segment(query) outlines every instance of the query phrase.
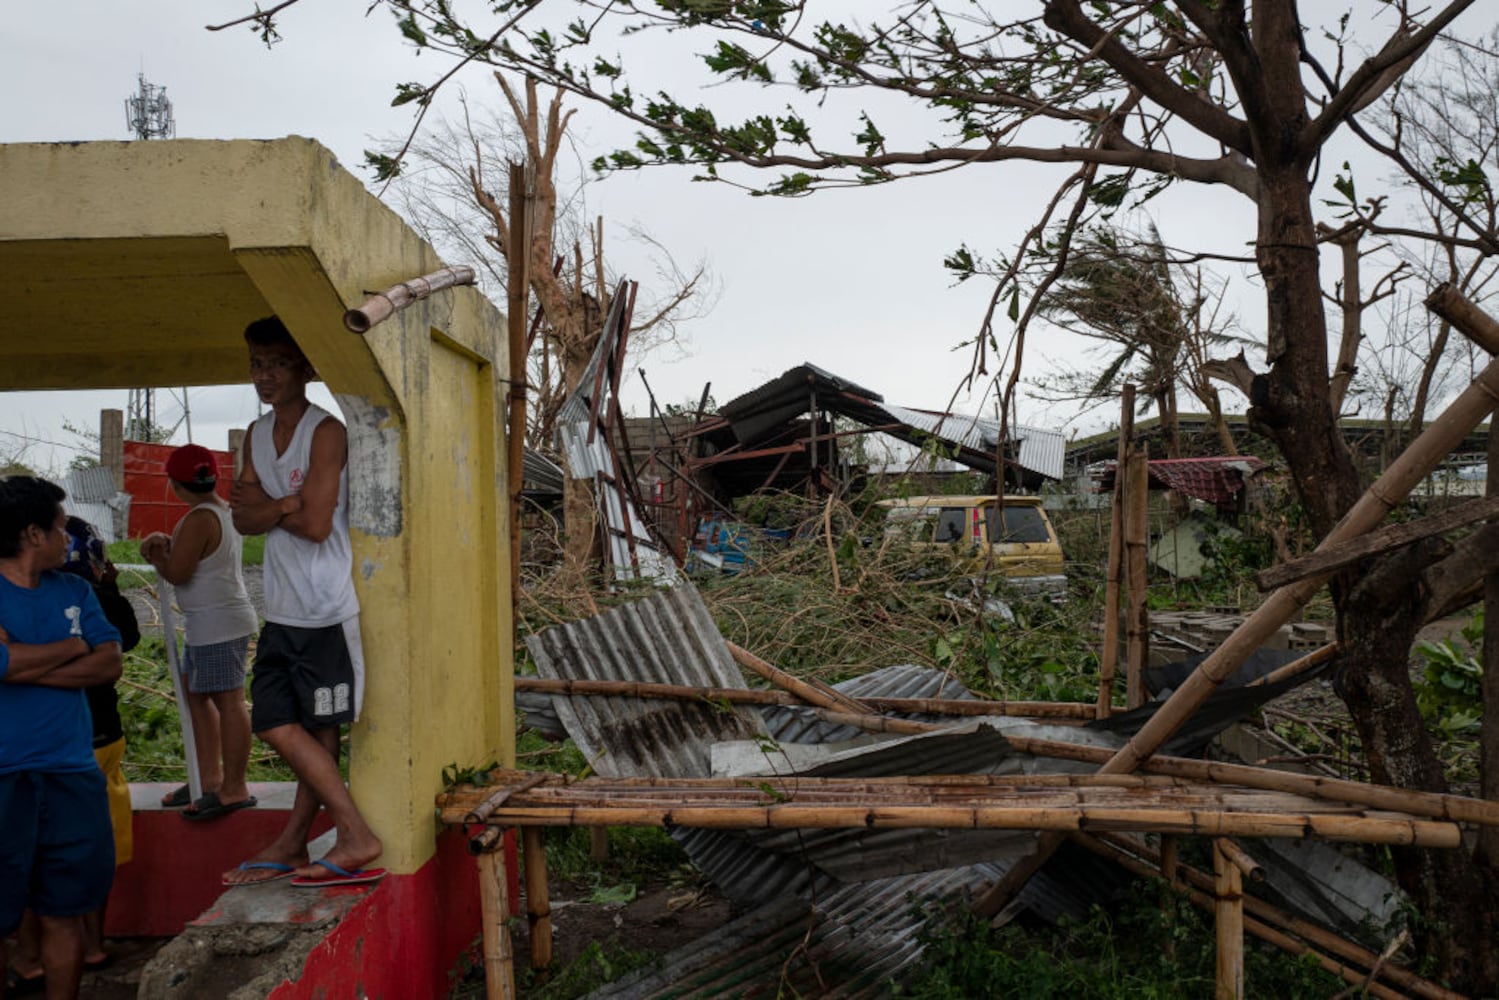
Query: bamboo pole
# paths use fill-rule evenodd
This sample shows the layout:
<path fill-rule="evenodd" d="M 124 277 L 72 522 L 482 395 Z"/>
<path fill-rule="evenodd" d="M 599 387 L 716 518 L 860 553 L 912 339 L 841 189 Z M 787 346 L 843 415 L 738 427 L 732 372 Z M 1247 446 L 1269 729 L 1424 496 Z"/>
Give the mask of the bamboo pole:
<path fill-rule="evenodd" d="M 380 293 L 371 294 L 359 307 L 345 311 L 343 318 L 344 325 L 351 332 L 362 335 L 381 322 L 434 292 L 459 285 L 470 285 L 475 283 L 475 272 L 471 267 L 461 266 L 444 268 L 424 276 L 406 280 Z"/>
<path fill-rule="evenodd" d="M 1224 840 L 1220 838 L 1213 841 L 1213 859 L 1215 875 L 1214 905 L 1216 948 L 1216 1000 L 1242 1000 L 1244 993 L 1244 950 L 1243 945 L 1244 923 L 1240 870 L 1223 849 Z"/>
<path fill-rule="evenodd" d="M 1314 837 L 1330 841 L 1449 848 L 1461 846 L 1461 830 L 1452 824 L 1398 817 L 1212 809 L 1204 805 L 1191 808 L 1164 808 L 1086 805 L 1023 807 L 998 803 L 982 806 L 932 804 L 842 805 L 796 801 L 769 805 L 736 804 L 708 805 L 664 801 L 653 804 L 537 805 L 517 803 L 499 807 L 488 822 L 506 826 L 648 826 L 714 829 L 905 829 L 909 828 L 1033 830 L 1060 833 L 1079 831 L 1150 831 L 1207 836 Z"/>
<path fill-rule="evenodd" d="M 1121 392 L 1121 414 L 1113 493 L 1111 501 L 1111 523 L 1106 570 L 1105 611 L 1098 698 L 1096 712 L 1097 718 L 1106 718 L 1111 714 L 1114 682 L 1118 657 L 1119 637 L 1120 595 L 1123 577 L 1124 477 L 1133 431 L 1135 385 L 1126 383 Z"/>
<path fill-rule="evenodd" d="M 804 700 L 787 691 L 762 689 L 699 687 L 647 682 L 553 679 L 527 676 L 515 678 L 515 689 L 573 696 L 609 696 L 772 705 L 805 706 Z M 1094 717 L 1093 706 L 1083 703 L 1023 701 L 994 701 L 973 699 L 899 698 L 862 698 L 861 703 L 881 712 L 964 716 L 1010 716 L 1017 717 L 1090 719 Z"/>
<path fill-rule="evenodd" d="M 542 827 L 527 827 L 522 832 L 527 917 L 529 929 L 531 969 L 547 969 L 552 963 L 552 928 L 545 846 Z"/>
<path fill-rule="evenodd" d="M 1341 645 L 1336 640 L 1323 646 L 1250 682 L 1245 686 L 1252 686 L 1277 683 L 1281 681 L 1308 671 L 1336 658 L 1341 651 Z"/>
<path fill-rule="evenodd" d="M 867 715 L 873 714 L 867 705 L 827 688 L 815 686 L 783 671 L 733 642 L 726 642 L 727 647 L 736 662 L 776 685 L 797 695 L 810 704 L 838 711 Z"/>
<path fill-rule="evenodd" d="M 1238 868 L 1241 874 L 1257 884 L 1265 881 L 1265 873 L 1263 867 L 1238 844 L 1229 838 L 1221 838 L 1214 843 L 1215 849 L 1222 853 L 1225 858 Z"/>
<path fill-rule="evenodd" d="M 481 854 L 478 859 L 480 887 L 483 951 L 485 967 L 487 1000 L 512 1000 L 516 997 L 511 936 L 508 925 L 509 911 L 503 848 Z"/>
<path fill-rule="evenodd" d="M 1362 983 L 1366 977 L 1342 964 L 1348 962 L 1367 970 L 1379 969 L 1379 974 L 1411 994 L 1432 1000 L 1466 1000 L 1463 996 L 1422 978 L 1399 965 L 1380 960 L 1380 956 L 1319 926 L 1280 909 L 1251 895 L 1245 895 L 1246 929 L 1279 947 L 1291 939 L 1282 935 L 1279 941 L 1260 933 L 1255 927 L 1270 924 L 1311 944 L 1310 948 L 1298 941 L 1295 948 L 1285 948 L 1295 954 L 1310 951 L 1340 957 L 1342 961 L 1323 965 L 1330 971 L 1341 975 L 1340 969 L 1348 969 L 1350 982 Z M 1082 832 L 1071 837 L 1075 842 L 1143 877 L 1154 877 L 1157 854 L 1134 837 L 1111 834 L 1094 837 Z M 1181 866 L 1182 883 L 1197 905 L 1206 908 L 1212 901 L 1204 893 L 1213 889 L 1213 878 L 1188 866 Z M 1387 990 L 1384 995 L 1405 996 Z"/>
<path fill-rule="evenodd" d="M 1273 769 L 1155 755 L 1145 765 L 1146 770 L 1156 773 L 1328 799 L 1374 809 L 1395 810 L 1429 818 L 1499 827 L 1499 803 L 1442 793 L 1423 792 L 1320 776 L 1299 774 Z M 1064 742 L 1012 737 L 1008 740 L 1016 749 L 1044 756 L 1098 763 L 1105 763 L 1111 755 L 1109 750 Z"/>
<path fill-rule="evenodd" d="M 495 809 L 502 805 L 514 794 L 525 791 L 542 783 L 550 776 L 544 772 L 537 772 L 513 785 L 499 788 L 463 817 L 462 824 L 475 824 L 485 822 Z"/>
<path fill-rule="evenodd" d="M 1127 649 L 1127 707 L 1134 710 L 1146 701 L 1143 673 L 1148 660 L 1149 640 L 1149 618 L 1147 602 L 1148 481 L 1148 461 L 1144 448 L 1137 443 L 1132 448 L 1129 461 L 1125 515 L 1125 538 L 1124 542 L 1127 583 L 1126 639 Z"/>
<path fill-rule="evenodd" d="M 1439 317 L 1448 321 L 1471 341 L 1491 355 L 1499 354 L 1499 323 L 1459 292 L 1453 284 L 1444 282 L 1436 287 L 1425 301 L 1426 307 Z"/>

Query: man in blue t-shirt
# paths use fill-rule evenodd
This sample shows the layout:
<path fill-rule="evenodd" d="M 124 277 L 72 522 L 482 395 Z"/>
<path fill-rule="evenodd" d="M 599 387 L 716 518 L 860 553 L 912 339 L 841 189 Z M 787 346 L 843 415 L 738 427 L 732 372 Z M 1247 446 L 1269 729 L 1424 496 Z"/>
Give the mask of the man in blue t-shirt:
<path fill-rule="evenodd" d="M 105 904 L 113 880 L 113 843 L 105 779 L 92 752 L 92 726 L 85 688 L 116 680 L 122 672 L 120 634 L 107 620 L 87 581 L 58 571 L 69 549 L 62 489 L 50 482 L 25 475 L 0 479 L 0 818 L 0 939 L 14 932 L 28 906 L 40 917 L 43 967 L 50 997 L 76 997 L 82 968 L 81 918 Z M 0 974 L 6 960 L 0 951 Z"/>

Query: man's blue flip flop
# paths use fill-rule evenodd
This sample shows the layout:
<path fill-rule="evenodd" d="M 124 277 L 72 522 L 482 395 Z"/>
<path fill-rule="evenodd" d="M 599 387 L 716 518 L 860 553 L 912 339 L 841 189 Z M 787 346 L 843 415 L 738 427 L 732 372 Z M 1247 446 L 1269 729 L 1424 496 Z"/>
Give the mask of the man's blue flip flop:
<path fill-rule="evenodd" d="M 311 863 L 326 869 L 331 873 L 329 877 L 320 877 L 296 876 L 290 881 L 293 886 L 306 888 L 313 887 L 362 885 L 375 883 L 384 878 L 387 873 L 385 869 L 361 869 L 349 870 L 329 861 L 320 859 Z"/>
<path fill-rule="evenodd" d="M 224 877 L 222 881 L 225 886 L 232 887 L 260 885 L 285 879 L 290 877 L 296 869 L 291 865 L 269 861 L 246 861 L 237 866 L 237 871 L 267 870 L 276 873 L 266 877 L 244 882 L 233 882 Z"/>

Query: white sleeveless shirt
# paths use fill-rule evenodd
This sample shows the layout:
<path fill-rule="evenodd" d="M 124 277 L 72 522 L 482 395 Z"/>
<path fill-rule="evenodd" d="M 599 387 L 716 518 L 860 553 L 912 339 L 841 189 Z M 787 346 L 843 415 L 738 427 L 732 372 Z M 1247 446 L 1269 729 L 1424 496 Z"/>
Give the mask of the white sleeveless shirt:
<path fill-rule="evenodd" d="M 198 563 L 190 580 L 175 587 L 177 603 L 184 613 L 186 641 L 190 646 L 201 646 L 224 642 L 255 634 L 260 620 L 246 592 L 242 570 L 242 537 L 233 526 L 231 509 L 215 502 L 195 506 L 192 511 L 209 510 L 218 517 L 221 528 L 221 539 L 216 549 Z"/>
<path fill-rule="evenodd" d="M 264 557 L 265 620 L 291 627 L 315 628 L 338 624 L 357 616 L 359 607 L 352 580 L 352 559 L 347 510 L 347 467 L 340 472 L 338 494 L 329 537 L 319 544 L 276 526 L 267 533 Z M 263 490 L 274 499 L 300 492 L 308 468 L 314 431 L 324 419 L 335 419 L 321 408 L 309 403 L 285 452 L 278 457 L 273 439 L 274 411 L 265 414 L 253 425 L 251 440 L 252 461 Z"/>

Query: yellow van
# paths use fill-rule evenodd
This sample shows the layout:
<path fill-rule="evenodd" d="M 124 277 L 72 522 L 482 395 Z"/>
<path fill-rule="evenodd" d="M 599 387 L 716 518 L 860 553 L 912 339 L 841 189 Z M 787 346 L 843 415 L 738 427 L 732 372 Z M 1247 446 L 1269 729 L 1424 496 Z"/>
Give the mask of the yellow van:
<path fill-rule="evenodd" d="M 1038 496 L 1005 496 L 1002 509 L 994 496 L 953 496 L 921 496 L 881 501 L 878 505 L 886 509 L 886 533 L 918 547 L 947 551 L 970 572 L 997 571 L 1011 580 L 1021 591 L 1060 594 L 1066 591 L 1063 550 Z"/>

